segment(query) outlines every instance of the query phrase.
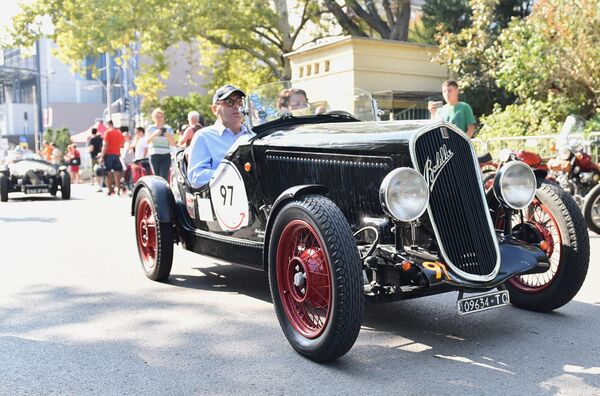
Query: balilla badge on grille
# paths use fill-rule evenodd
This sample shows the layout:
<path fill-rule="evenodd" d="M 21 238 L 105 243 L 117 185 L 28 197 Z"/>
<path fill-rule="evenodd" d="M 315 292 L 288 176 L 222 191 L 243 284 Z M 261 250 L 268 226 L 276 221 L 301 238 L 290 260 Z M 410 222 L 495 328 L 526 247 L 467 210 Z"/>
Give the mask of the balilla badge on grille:
<path fill-rule="evenodd" d="M 440 173 L 444 167 L 450 160 L 455 154 L 445 146 L 447 145 L 443 145 L 435 155 L 435 163 L 434 165 L 432 159 L 428 157 L 423 168 L 423 175 L 430 188 L 430 191 L 432 191 L 435 183 Z"/>

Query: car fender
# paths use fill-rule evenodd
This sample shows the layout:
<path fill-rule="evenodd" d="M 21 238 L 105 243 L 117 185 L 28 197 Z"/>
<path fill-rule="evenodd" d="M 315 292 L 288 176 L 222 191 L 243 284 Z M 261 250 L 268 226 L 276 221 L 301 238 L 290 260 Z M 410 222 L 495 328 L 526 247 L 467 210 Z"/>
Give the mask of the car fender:
<path fill-rule="evenodd" d="M 272 226 L 278 213 L 288 201 L 312 193 L 324 195 L 328 194 L 328 190 L 325 186 L 316 184 L 312 184 L 308 185 L 300 185 L 288 188 L 279 195 L 271 207 L 269 213 L 265 230 L 265 235 L 263 251 L 263 267 L 265 271 L 268 269 L 268 251 Z"/>
<path fill-rule="evenodd" d="M 158 176 L 152 175 L 140 178 L 134 187 L 132 198 L 131 211 L 131 216 L 135 215 L 135 203 L 139 192 L 143 187 L 148 189 L 155 204 L 159 221 L 174 224 L 176 221 L 176 208 L 173 194 L 166 180 Z"/>

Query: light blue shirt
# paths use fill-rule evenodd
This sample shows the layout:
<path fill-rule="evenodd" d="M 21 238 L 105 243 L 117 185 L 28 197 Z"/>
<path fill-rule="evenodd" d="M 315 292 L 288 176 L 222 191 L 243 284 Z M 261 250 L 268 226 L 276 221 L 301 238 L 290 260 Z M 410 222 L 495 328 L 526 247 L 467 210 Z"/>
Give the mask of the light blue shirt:
<path fill-rule="evenodd" d="M 240 137 L 244 136 L 249 137 L 250 133 L 244 125 L 241 126 L 241 131 L 236 134 L 218 121 L 213 125 L 201 129 L 195 133 L 188 150 L 189 158 L 187 175 L 188 179 L 194 188 L 198 188 L 208 183 L 217 168 L 227 153 Z"/>

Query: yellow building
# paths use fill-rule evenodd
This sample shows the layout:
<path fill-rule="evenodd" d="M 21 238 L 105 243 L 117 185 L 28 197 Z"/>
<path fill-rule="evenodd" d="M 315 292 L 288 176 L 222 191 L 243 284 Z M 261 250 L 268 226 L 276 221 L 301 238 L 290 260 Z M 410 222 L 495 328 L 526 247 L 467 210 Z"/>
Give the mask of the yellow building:
<path fill-rule="evenodd" d="M 430 45 L 348 36 L 343 36 L 325 43 L 306 47 L 285 55 L 290 60 L 293 84 L 306 90 L 312 103 L 319 103 L 321 99 L 327 97 L 326 93 L 339 92 L 340 101 L 354 87 L 369 91 L 377 100 L 380 108 L 390 112 L 386 117 L 398 119 L 428 118 L 427 100 L 441 100 L 441 83 L 450 77 L 447 68 L 429 61 L 438 48 Z M 335 103 L 328 103 L 330 108 L 337 108 Z"/>

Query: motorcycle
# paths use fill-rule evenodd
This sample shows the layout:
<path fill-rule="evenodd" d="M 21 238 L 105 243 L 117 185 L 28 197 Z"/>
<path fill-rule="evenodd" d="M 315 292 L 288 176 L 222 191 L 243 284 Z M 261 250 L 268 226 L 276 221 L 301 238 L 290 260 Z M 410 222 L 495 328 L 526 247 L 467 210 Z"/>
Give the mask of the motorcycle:
<path fill-rule="evenodd" d="M 596 143 L 587 143 L 583 135 L 583 129 L 586 121 L 581 117 L 573 115 L 569 115 L 564 123 L 556 143 L 558 153 L 557 157 L 548 161 L 549 177 L 553 178 L 563 189 L 571 194 L 582 210 L 588 229 L 600 234 L 600 190 L 596 187 L 600 186 L 600 166 L 593 161 L 586 148 Z"/>
<path fill-rule="evenodd" d="M 546 253 L 550 260 L 550 267 L 545 273 L 520 275 L 512 278 L 505 284 L 511 295 L 511 302 L 516 305 L 526 307 L 534 300 L 539 304 L 550 301 L 566 301 L 577 293 L 585 278 L 589 263 L 589 236 L 585 227 L 585 220 L 573 197 L 552 181 L 545 179 L 546 171 L 543 167 L 540 158 L 537 169 L 532 169 L 537 185 L 535 196 L 529 205 L 520 210 L 506 210 L 497 197 L 498 179 L 506 176 L 507 172 L 501 171 L 513 161 L 518 161 L 538 159 L 505 149 L 499 153 L 499 159 L 495 163 L 497 172 L 488 172 L 487 176 L 491 181 L 483 185 L 492 215 L 492 221 L 498 233 L 506 238 L 514 238 L 525 242 L 538 244 Z"/>
<path fill-rule="evenodd" d="M 557 139 L 556 145 L 558 152 L 557 158 L 552 159 L 548 163 L 550 173 L 561 187 L 572 194 L 576 201 L 581 205 L 585 197 L 593 187 L 595 187 L 600 181 L 600 170 L 598 166 L 586 151 L 586 143 L 583 134 L 583 128 L 585 124 L 585 120 L 579 116 L 569 115 L 566 120 Z"/>

